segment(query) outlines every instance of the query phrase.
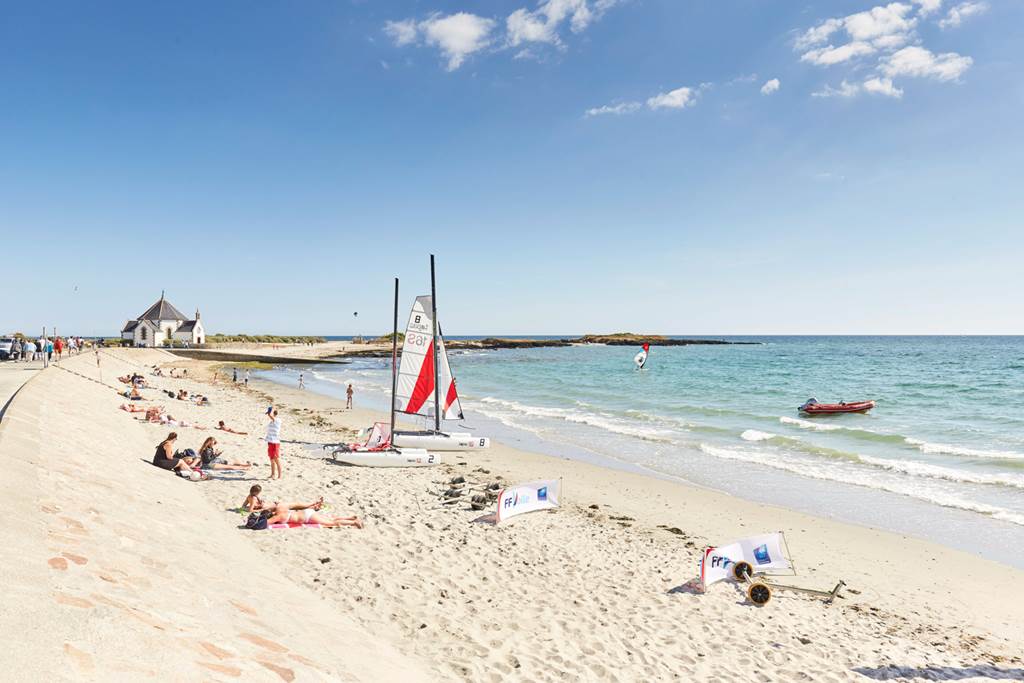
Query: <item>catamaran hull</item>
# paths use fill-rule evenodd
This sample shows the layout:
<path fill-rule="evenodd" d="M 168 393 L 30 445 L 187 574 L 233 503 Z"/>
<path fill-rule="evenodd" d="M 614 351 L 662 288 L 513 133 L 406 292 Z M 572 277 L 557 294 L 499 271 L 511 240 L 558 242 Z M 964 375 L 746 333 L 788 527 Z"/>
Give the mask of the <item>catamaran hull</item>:
<path fill-rule="evenodd" d="M 398 447 L 425 449 L 432 451 L 456 451 L 477 450 L 489 448 L 491 439 L 484 437 L 475 437 L 469 433 L 401 432 L 396 432 L 393 436 L 393 444 Z"/>
<path fill-rule="evenodd" d="M 372 467 L 426 467 L 440 465 L 443 459 L 440 454 L 427 452 L 426 450 L 413 448 L 399 451 L 361 452 L 336 452 L 331 456 L 335 461 L 355 466 Z"/>

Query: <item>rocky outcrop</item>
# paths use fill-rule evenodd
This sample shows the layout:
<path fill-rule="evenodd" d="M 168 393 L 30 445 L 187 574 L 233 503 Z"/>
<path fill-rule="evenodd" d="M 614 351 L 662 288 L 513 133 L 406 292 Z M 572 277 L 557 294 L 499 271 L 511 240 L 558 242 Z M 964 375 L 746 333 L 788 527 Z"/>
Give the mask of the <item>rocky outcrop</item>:
<path fill-rule="evenodd" d="M 576 338 L 546 339 L 515 339 L 490 337 L 470 340 L 446 340 L 445 345 L 449 350 L 508 349 L 561 347 L 592 344 L 624 346 L 640 346 L 645 343 L 655 346 L 663 346 L 756 344 L 760 342 L 742 342 L 711 339 L 690 339 L 672 338 L 660 335 L 640 335 L 629 333 L 618 333 L 606 335 L 589 334 Z M 391 355 L 391 350 L 373 349 L 347 351 L 343 354 L 331 356 L 333 358 L 370 357 L 386 357 Z"/>
<path fill-rule="evenodd" d="M 576 340 L 576 343 L 613 345 L 620 346 L 639 346 L 645 343 L 655 346 L 717 345 L 729 345 L 740 344 L 744 345 L 755 344 L 760 342 L 739 342 L 714 339 L 694 339 L 672 338 L 659 335 L 639 335 L 631 333 L 618 333 L 607 335 L 599 335 L 591 334 L 585 335 Z"/>

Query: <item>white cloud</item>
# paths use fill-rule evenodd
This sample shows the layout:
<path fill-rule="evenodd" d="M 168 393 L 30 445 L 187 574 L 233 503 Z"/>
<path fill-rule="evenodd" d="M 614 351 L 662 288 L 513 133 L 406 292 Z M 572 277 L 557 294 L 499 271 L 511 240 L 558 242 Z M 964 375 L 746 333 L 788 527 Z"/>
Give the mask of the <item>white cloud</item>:
<path fill-rule="evenodd" d="M 534 11 L 523 8 L 516 10 L 509 15 L 506 21 L 507 41 L 509 45 L 516 46 L 526 42 L 539 42 L 560 45 L 559 31 L 562 25 L 567 22 L 572 33 L 580 33 L 597 20 L 609 9 L 619 2 L 618 0 L 542 0 Z"/>
<path fill-rule="evenodd" d="M 843 80 L 838 88 L 826 85 L 822 90 L 812 93 L 812 97 L 825 98 L 836 97 L 851 98 L 863 93 L 885 96 L 897 99 L 902 98 L 903 90 L 895 86 L 890 78 L 878 77 L 872 77 L 861 83 L 853 83 Z"/>
<path fill-rule="evenodd" d="M 894 2 L 884 6 L 877 6 L 866 11 L 847 16 L 844 21 L 844 25 L 847 32 L 854 40 L 862 41 L 897 34 L 905 34 L 911 31 L 917 23 L 917 19 L 911 16 L 913 9 L 912 5 L 899 2 Z"/>
<path fill-rule="evenodd" d="M 863 82 L 863 89 L 869 93 L 891 97 L 899 99 L 903 94 L 903 90 L 894 86 L 893 81 L 889 78 L 874 77 Z"/>
<path fill-rule="evenodd" d="M 622 0 L 540 0 L 535 10 L 523 8 L 514 11 L 505 19 L 505 36 L 493 36 L 498 21 L 466 12 L 445 15 L 436 11 L 423 21 L 410 18 L 399 21 L 386 21 L 383 32 L 399 47 L 417 44 L 438 47 L 447 60 L 447 70 L 452 71 L 458 69 L 468 56 L 501 41 L 510 47 L 533 43 L 548 43 L 562 47 L 559 31 L 565 25 L 574 33 L 581 32 Z M 514 59 L 537 58 L 527 47 L 514 53 Z"/>
<path fill-rule="evenodd" d="M 795 44 L 797 49 L 804 50 L 823 44 L 830 39 L 833 34 L 841 30 L 847 34 L 853 43 L 862 43 L 896 35 L 907 35 L 914 29 L 918 20 L 913 14 L 913 5 L 901 2 L 893 2 L 887 5 L 876 7 L 844 17 L 828 19 L 806 31 L 797 39 Z"/>
<path fill-rule="evenodd" d="M 864 58 L 870 56 L 876 65 L 875 74 L 860 82 L 843 81 L 839 88 L 827 85 L 819 91 L 812 94 L 816 97 L 852 97 L 862 92 L 896 98 L 902 97 L 904 91 L 893 82 L 896 77 L 924 77 L 942 81 L 954 81 L 972 66 L 973 59 L 953 52 L 935 54 L 923 47 L 916 29 L 922 18 L 940 11 L 943 5 L 942 0 L 900 0 L 842 17 L 829 18 L 799 34 L 794 44 L 803 62 L 825 67 L 849 62 L 852 74 L 863 73 Z M 938 24 L 944 28 L 958 26 L 965 18 L 984 12 L 988 7 L 985 0 L 961 0 Z"/>
<path fill-rule="evenodd" d="M 909 46 L 894 53 L 881 62 L 879 69 L 890 78 L 898 76 L 927 77 L 942 81 L 951 81 L 957 79 L 973 65 L 973 59 L 953 52 L 939 54 L 935 54 L 924 48 L 916 46 Z"/>
<path fill-rule="evenodd" d="M 437 47 L 447 59 L 447 71 L 453 71 L 459 68 L 468 56 L 487 47 L 491 43 L 490 34 L 496 24 L 494 20 L 463 12 L 448 15 L 434 14 L 420 22 L 410 19 L 386 22 L 384 30 L 397 46 L 405 46 L 422 41 L 426 45 Z"/>
<path fill-rule="evenodd" d="M 647 99 L 646 103 L 648 107 L 653 110 L 664 108 L 677 109 L 681 109 L 696 104 L 697 91 L 688 87 L 681 87 L 671 91 L 658 94 Z"/>
<path fill-rule="evenodd" d="M 825 21 L 815 27 L 810 28 L 801 36 L 796 41 L 795 45 L 797 49 L 805 49 L 823 43 L 829 39 L 831 35 L 843 27 L 843 22 L 839 19 L 832 18 Z"/>
<path fill-rule="evenodd" d="M 988 10 L 989 6 L 986 2 L 978 1 L 963 2 L 949 10 L 946 17 L 939 21 L 939 26 L 943 29 L 959 27 L 964 19 L 974 16 L 982 14 Z"/>
<path fill-rule="evenodd" d="M 669 109 L 682 109 L 696 105 L 700 92 L 712 86 L 710 83 L 702 83 L 697 88 L 682 87 L 666 92 L 659 93 L 651 97 L 647 98 L 645 102 L 630 101 L 588 109 L 585 113 L 586 118 L 604 115 L 619 115 L 635 113 L 645 106 L 650 110 Z"/>
<path fill-rule="evenodd" d="M 842 97 L 847 98 L 855 96 L 860 92 L 861 88 L 859 84 L 850 83 L 843 79 L 838 89 L 826 84 L 822 90 L 812 93 L 812 97 L 826 98 L 831 97 Z"/>
<path fill-rule="evenodd" d="M 589 109 L 584 113 L 587 118 L 596 116 L 607 115 L 621 115 L 636 112 L 643 106 L 638 102 L 626 102 L 614 105 L 607 105 Z"/>
<path fill-rule="evenodd" d="M 420 24 L 426 44 L 438 47 L 448 60 L 447 69 L 452 71 L 460 67 L 467 56 L 490 45 L 489 35 L 495 24 L 494 20 L 463 12 L 446 16 L 436 15 Z"/>
<path fill-rule="evenodd" d="M 827 47 L 809 50 L 801 56 L 801 61 L 823 66 L 831 65 L 844 62 L 859 56 L 874 53 L 875 49 L 871 44 L 861 41 L 857 41 L 836 47 L 829 45 Z"/>
<path fill-rule="evenodd" d="M 910 35 L 906 34 L 891 34 L 893 35 L 882 36 L 872 40 L 872 45 L 876 48 L 883 50 L 889 50 L 897 48 L 905 44 L 910 39 Z"/>
<path fill-rule="evenodd" d="M 780 82 L 778 78 L 773 78 L 764 83 L 760 90 L 762 95 L 769 95 L 779 90 L 780 86 Z"/>
<path fill-rule="evenodd" d="M 390 21 L 386 22 L 384 30 L 387 35 L 392 38 L 396 46 L 405 46 L 416 42 L 418 35 L 418 27 L 414 19 L 407 19 L 400 21 Z"/>

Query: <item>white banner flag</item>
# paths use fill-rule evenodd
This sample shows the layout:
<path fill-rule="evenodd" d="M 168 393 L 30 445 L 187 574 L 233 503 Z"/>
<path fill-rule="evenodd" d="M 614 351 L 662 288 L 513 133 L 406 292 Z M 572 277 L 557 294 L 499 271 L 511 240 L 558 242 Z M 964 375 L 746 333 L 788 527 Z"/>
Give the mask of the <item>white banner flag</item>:
<path fill-rule="evenodd" d="M 499 494 L 496 521 L 499 522 L 515 515 L 541 510 L 557 508 L 559 504 L 560 480 L 548 480 L 525 483 L 503 489 Z"/>
<path fill-rule="evenodd" d="M 781 532 L 774 532 L 740 540 L 724 546 L 707 548 L 701 561 L 700 572 L 701 580 L 705 588 L 709 585 L 733 576 L 733 564 L 742 561 L 748 562 L 756 573 L 768 570 L 789 570 L 791 566 L 782 549 L 783 538 Z"/>

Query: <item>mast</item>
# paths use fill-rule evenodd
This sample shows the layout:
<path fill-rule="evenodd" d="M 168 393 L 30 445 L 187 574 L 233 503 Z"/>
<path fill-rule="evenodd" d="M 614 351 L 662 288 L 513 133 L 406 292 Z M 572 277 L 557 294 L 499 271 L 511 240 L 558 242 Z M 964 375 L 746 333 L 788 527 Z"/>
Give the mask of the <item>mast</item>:
<path fill-rule="evenodd" d="M 393 333 L 392 376 L 392 389 L 390 419 L 390 434 L 389 438 L 393 448 L 395 428 L 395 423 L 397 383 L 397 346 L 399 291 L 399 280 L 396 276 L 395 281 L 394 304 Z"/>
<path fill-rule="evenodd" d="M 435 418 L 435 432 L 440 432 L 440 418 L 439 376 L 438 329 L 435 275 L 434 254 L 430 254 L 431 286 L 433 341 L 432 347 L 433 351 L 434 387 Z"/>

